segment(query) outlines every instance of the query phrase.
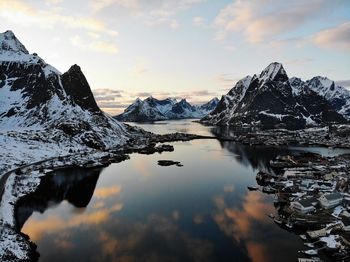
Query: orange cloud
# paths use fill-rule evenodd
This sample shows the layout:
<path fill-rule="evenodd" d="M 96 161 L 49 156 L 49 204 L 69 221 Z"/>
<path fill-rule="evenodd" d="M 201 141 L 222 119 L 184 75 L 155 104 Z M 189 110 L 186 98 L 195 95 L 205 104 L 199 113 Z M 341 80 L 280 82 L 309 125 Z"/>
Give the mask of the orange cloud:
<path fill-rule="evenodd" d="M 243 34 L 246 40 L 251 43 L 270 42 L 276 37 L 288 31 L 296 30 L 311 20 L 316 18 L 323 19 L 325 14 L 330 14 L 332 9 L 340 6 L 334 5 L 330 2 L 325 0 L 307 2 L 299 0 L 283 2 L 276 0 L 268 0 L 266 1 L 256 0 L 250 1 L 236 1 L 225 6 L 216 17 L 214 22 L 219 31 L 218 31 L 216 39 L 223 40 L 227 34 L 234 32 Z"/>
<path fill-rule="evenodd" d="M 20 23 L 26 25 L 35 25 L 40 27 L 49 28 L 53 28 L 58 25 L 73 29 L 83 29 L 88 31 L 104 33 L 115 37 L 119 33 L 107 27 L 102 21 L 92 18 L 88 17 L 70 16 L 59 12 L 59 9 L 43 10 L 38 9 L 24 1 L 16 0 L 2 0 L 0 3 L 0 16 L 15 23 Z"/>
<path fill-rule="evenodd" d="M 88 213 L 77 214 L 68 220 L 60 217 L 51 215 L 47 216 L 44 220 L 31 219 L 30 223 L 26 223 L 22 229 L 22 231 L 29 235 L 33 241 L 37 241 L 41 239 L 43 235 L 57 232 L 67 230 L 67 229 L 81 226 L 86 225 L 97 225 L 102 223 L 108 220 L 112 212 L 120 211 L 123 207 L 123 203 L 118 203 L 108 209 L 103 209 L 95 211 Z"/>
<path fill-rule="evenodd" d="M 122 188 L 120 185 L 116 185 L 109 187 L 105 187 L 97 188 L 94 193 L 94 196 L 98 198 L 107 198 L 120 193 Z"/>
<path fill-rule="evenodd" d="M 317 45 L 321 47 L 332 49 L 337 49 L 346 51 L 350 51 L 350 22 L 346 22 L 336 27 L 328 29 L 321 31 L 312 37 L 312 42 Z"/>
<path fill-rule="evenodd" d="M 262 262 L 269 261 L 269 257 L 266 249 L 263 244 L 261 244 L 253 242 L 247 242 L 247 246 L 248 252 L 253 262 Z"/>
<path fill-rule="evenodd" d="M 268 257 L 267 247 L 262 244 L 258 243 L 250 238 L 254 234 L 253 229 L 253 222 L 258 221 L 265 224 L 270 223 L 266 214 L 274 211 L 273 205 L 265 203 L 263 195 L 259 192 L 249 192 L 244 198 L 244 200 L 242 208 L 234 208 L 228 207 L 223 197 L 218 197 L 214 198 L 214 203 L 217 209 L 213 217 L 214 221 L 218 224 L 219 228 L 227 235 L 230 236 L 238 242 L 243 240 L 250 256 L 254 262 L 267 261 Z"/>

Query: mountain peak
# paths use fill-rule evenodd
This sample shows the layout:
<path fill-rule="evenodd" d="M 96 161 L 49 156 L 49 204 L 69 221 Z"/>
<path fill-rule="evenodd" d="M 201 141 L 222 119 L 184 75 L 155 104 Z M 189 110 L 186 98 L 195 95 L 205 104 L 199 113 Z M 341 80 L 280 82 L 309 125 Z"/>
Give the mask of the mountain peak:
<path fill-rule="evenodd" d="M 219 99 L 216 97 L 215 97 L 209 101 L 209 103 L 214 102 L 219 102 Z"/>
<path fill-rule="evenodd" d="M 317 85 L 328 88 L 332 86 L 333 85 L 334 87 L 334 81 L 333 81 L 326 77 L 320 76 L 316 76 L 309 80 L 309 81 L 315 85 Z"/>
<path fill-rule="evenodd" d="M 67 72 L 62 75 L 62 83 L 66 92 L 74 101 L 78 105 L 84 110 L 88 110 L 92 112 L 101 112 L 95 100 L 89 85 L 86 79 L 79 66 L 75 64 L 75 65 L 71 66 Z"/>
<path fill-rule="evenodd" d="M 11 30 L 8 30 L 3 33 L 0 33 L 0 54 L 5 53 L 10 53 L 25 54 L 29 54 L 29 53 L 22 43 L 19 41 Z"/>
<path fill-rule="evenodd" d="M 285 70 L 284 69 L 282 64 L 277 62 L 273 62 L 264 69 L 261 73 L 259 77 L 260 79 L 265 81 L 268 80 L 272 80 L 283 81 L 283 82 L 288 80 L 288 77 Z"/>

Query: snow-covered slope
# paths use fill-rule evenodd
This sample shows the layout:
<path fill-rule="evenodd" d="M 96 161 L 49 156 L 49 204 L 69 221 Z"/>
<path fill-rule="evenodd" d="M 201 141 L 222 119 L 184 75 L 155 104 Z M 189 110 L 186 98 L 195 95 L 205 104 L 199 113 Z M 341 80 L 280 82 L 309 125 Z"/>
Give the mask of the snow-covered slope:
<path fill-rule="evenodd" d="M 148 97 L 147 99 L 143 100 L 137 98 L 135 102 L 125 109 L 125 110 L 122 114 L 115 117 L 117 119 L 123 121 L 132 121 L 136 122 L 155 121 L 173 119 L 200 118 L 211 112 L 216 106 L 218 102 L 218 98 L 214 98 L 207 103 L 200 105 L 192 105 L 187 102 L 186 99 L 182 99 L 179 101 L 173 98 L 168 98 L 163 100 L 159 100 L 152 97 Z"/>
<path fill-rule="evenodd" d="M 350 91 L 343 87 L 335 84 L 335 82 L 331 80 L 326 77 L 316 76 L 309 80 L 303 81 L 299 78 L 293 77 L 290 79 L 290 83 L 293 89 L 296 90 L 300 89 L 302 87 L 306 87 L 312 90 L 324 98 L 331 103 L 332 107 L 339 113 L 349 120 L 350 120 Z"/>
<path fill-rule="evenodd" d="M 307 125 L 321 125 L 334 122 L 341 123 L 347 122 L 342 115 L 336 112 L 332 106 L 327 100 L 312 89 L 300 84 L 299 80 L 295 78 L 289 79 L 281 63 L 273 62 L 258 75 L 248 76 L 239 81 L 228 93 L 222 97 L 215 110 L 200 120 L 204 123 L 217 125 L 258 126 L 265 128 L 273 128 L 277 127 L 294 129 L 303 128 Z"/>
<path fill-rule="evenodd" d="M 125 126 L 102 112 L 97 105 L 88 83 L 79 66 L 73 65 L 64 75 L 48 64 L 36 54 L 30 54 L 24 46 L 10 30 L 0 34 L 0 133 L 12 131 L 21 132 L 27 132 L 34 130 L 53 132 L 53 129 L 61 133 L 57 137 L 58 143 L 68 139 L 87 146 L 97 148 L 104 148 L 122 144 L 127 141 L 128 135 Z"/>

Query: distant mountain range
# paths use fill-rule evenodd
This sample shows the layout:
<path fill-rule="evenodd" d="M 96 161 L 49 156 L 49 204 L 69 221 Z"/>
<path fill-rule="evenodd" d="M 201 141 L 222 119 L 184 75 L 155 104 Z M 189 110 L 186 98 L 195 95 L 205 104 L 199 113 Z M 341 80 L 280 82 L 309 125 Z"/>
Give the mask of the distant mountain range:
<path fill-rule="evenodd" d="M 208 102 L 204 104 L 200 105 L 192 105 L 185 100 L 187 99 L 182 99 L 178 101 L 174 98 L 168 98 L 163 100 L 159 100 L 153 97 L 149 97 L 144 100 L 137 98 L 135 102 L 126 108 L 123 113 L 115 117 L 117 120 L 124 121 L 142 122 L 163 120 L 174 119 L 201 118 L 209 113 L 216 108 L 219 101 L 218 98 L 214 98 Z"/>
<path fill-rule="evenodd" d="M 287 74 L 282 65 L 282 64 L 274 62 L 267 67 L 258 75 L 248 76 L 240 80 L 236 84 L 228 93 L 222 97 L 217 106 L 211 113 L 201 119 L 201 123 L 216 125 L 255 126 L 266 128 L 278 128 L 299 129 L 307 126 L 320 125 L 326 125 L 334 123 L 346 123 L 350 118 L 350 91 L 342 87 L 335 85 L 335 83 L 327 78 L 318 76 L 311 79 L 305 82 L 298 78 L 288 78 Z"/>
<path fill-rule="evenodd" d="M 0 34 L 0 131 L 13 130 L 17 131 L 26 130 L 51 130 L 53 139 L 58 141 L 62 140 L 73 140 L 91 147 L 100 148 L 121 144 L 128 140 L 127 133 L 125 126 L 101 111 L 95 100 L 88 83 L 79 66 L 73 65 L 66 73 L 62 74 L 56 69 L 48 64 L 35 53 L 30 54 L 24 46 L 15 36 L 11 30 Z"/>
<path fill-rule="evenodd" d="M 265 128 L 290 128 L 294 129 L 317 125 L 327 125 L 333 123 L 347 123 L 350 119 L 350 91 L 336 84 L 327 78 L 318 76 L 306 81 L 294 77 L 289 78 L 281 63 L 272 63 L 258 75 L 248 76 L 240 80 L 220 101 L 216 97 L 204 105 L 191 105 L 184 99 L 178 100 L 171 98 L 160 100 L 150 97 L 144 100 L 138 99 L 126 109 L 124 113 L 113 118 L 101 111 L 96 102 L 86 79 L 79 66 L 73 65 L 67 72 L 62 74 L 56 69 L 48 64 L 35 53 L 30 54 L 25 47 L 15 36 L 11 30 L 0 34 L 0 131 L 9 130 L 57 130 L 53 133 L 55 141 L 70 139 L 82 144 L 97 148 L 103 148 L 124 143 L 130 138 L 126 126 L 116 120 L 127 121 L 151 121 L 171 119 L 200 118 L 202 123 L 216 125 L 257 126 Z"/>

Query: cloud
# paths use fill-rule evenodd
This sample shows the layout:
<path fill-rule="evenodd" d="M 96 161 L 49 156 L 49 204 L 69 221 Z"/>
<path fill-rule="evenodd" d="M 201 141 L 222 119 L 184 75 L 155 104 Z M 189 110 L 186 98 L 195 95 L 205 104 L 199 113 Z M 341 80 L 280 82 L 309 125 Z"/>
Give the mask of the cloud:
<path fill-rule="evenodd" d="M 90 1 L 90 6 L 93 10 L 94 12 L 98 12 L 104 9 L 113 5 L 117 5 L 128 9 L 130 10 L 137 11 L 139 8 L 139 1 L 137 0 L 92 0 L 94 1 Z"/>
<path fill-rule="evenodd" d="M 336 81 L 336 84 L 347 88 L 350 88 L 350 80 L 340 80 Z"/>
<path fill-rule="evenodd" d="M 204 2 L 204 0 L 179 0 L 175 1 L 171 0 L 154 1 L 146 0 L 100 0 L 98 1 L 94 0 L 90 0 L 90 6 L 94 12 L 101 12 L 107 8 L 111 9 L 116 8 L 115 10 L 121 9 L 119 8 L 122 7 L 129 11 L 131 15 L 141 19 L 145 24 L 151 26 L 162 25 L 166 25 L 173 29 L 179 28 L 179 21 L 174 17 L 179 13 L 184 11 L 197 4 Z"/>
<path fill-rule="evenodd" d="M 152 93 L 150 92 L 140 92 L 135 94 L 137 95 L 135 96 L 140 97 L 148 97 L 152 96 Z"/>
<path fill-rule="evenodd" d="M 342 24 L 335 27 L 320 31 L 311 38 L 313 43 L 320 47 L 334 50 L 335 49 L 345 51 L 350 51 L 350 22 L 347 22 Z"/>
<path fill-rule="evenodd" d="M 194 26 L 201 27 L 205 25 L 206 21 L 206 19 L 202 17 L 198 16 L 197 16 L 193 18 L 192 21 Z"/>
<path fill-rule="evenodd" d="M 120 95 L 106 95 L 108 96 L 103 95 L 101 96 L 95 96 L 95 100 L 98 101 L 102 101 L 100 102 L 107 101 L 116 101 L 114 100 L 118 97 L 123 97 Z"/>
<path fill-rule="evenodd" d="M 225 90 L 227 90 L 231 89 L 234 85 L 239 79 L 237 79 L 228 74 L 220 74 L 216 76 L 215 75 L 215 79 L 220 85 L 225 87 Z"/>
<path fill-rule="evenodd" d="M 101 187 L 95 190 L 94 195 L 95 197 L 100 198 L 107 198 L 115 195 L 120 193 L 121 191 L 121 186 L 119 185 L 115 186 L 107 187 Z"/>
<path fill-rule="evenodd" d="M 207 90 L 198 90 L 183 92 L 173 92 L 153 91 L 131 92 L 124 90 L 115 90 L 106 88 L 104 89 L 93 89 L 94 96 L 97 103 L 101 109 L 112 115 L 116 115 L 120 113 L 127 107 L 132 103 L 139 97 L 143 99 L 152 96 L 158 99 L 165 99 L 170 97 L 180 100 L 178 99 L 186 98 L 190 103 L 195 104 L 202 104 L 207 102 L 214 97 L 220 95 L 216 92 L 211 92 Z"/>
<path fill-rule="evenodd" d="M 211 92 L 207 90 L 193 90 L 195 91 L 179 92 L 161 92 L 157 91 L 149 92 L 142 92 L 130 93 L 128 94 L 129 96 L 137 98 L 138 97 L 142 98 L 146 98 L 151 96 L 158 99 L 165 99 L 169 97 L 173 98 L 180 99 L 184 98 L 188 100 L 197 100 L 198 98 L 209 97 L 214 98 L 212 97 L 217 96 L 217 92 Z"/>
<path fill-rule="evenodd" d="M 143 75 L 149 71 L 149 70 L 146 66 L 145 62 L 141 62 L 137 64 L 131 69 L 130 74 L 133 76 L 137 77 L 141 75 Z"/>
<path fill-rule="evenodd" d="M 106 34 L 110 36 L 114 36 L 118 35 L 118 32 L 108 27 L 105 23 L 100 20 L 94 18 L 82 16 L 73 15 L 71 16 L 60 12 L 60 9 L 54 8 L 47 10 L 37 8 L 31 5 L 24 1 L 16 0 L 0 0 L 0 17 L 8 21 L 26 26 L 37 26 L 41 28 L 52 29 L 58 26 L 62 26 L 66 28 L 73 29 L 82 29 L 91 32 L 95 32 L 102 33 Z"/>
<path fill-rule="evenodd" d="M 75 46 L 80 48 L 84 50 L 99 52 L 106 53 L 114 54 L 118 53 L 118 47 L 113 43 L 108 42 L 104 41 L 94 40 L 87 41 L 89 40 L 84 40 L 78 35 L 76 35 L 70 39 L 71 43 Z"/>
<path fill-rule="evenodd" d="M 174 19 L 170 21 L 170 27 L 173 29 L 175 29 L 179 27 L 179 22 L 176 20 Z"/>
<path fill-rule="evenodd" d="M 271 222 L 266 215 L 266 213 L 270 213 L 274 210 L 273 206 L 266 201 L 266 197 L 259 192 L 250 192 L 244 197 L 243 206 L 242 207 L 236 208 L 229 207 L 222 196 L 215 197 L 213 201 L 216 208 L 213 218 L 222 232 L 239 243 L 245 245 L 249 255 L 252 260 L 257 262 L 270 260 L 269 254 L 268 245 L 265 245 L 263 241 L 259 240 L 259 232 L 257 232 L 257 223 L 260 226 L 269 226 Z"/>
<path fill-rule="evenodd" d="M 217 94 L 213 92 L 209 92 L 208 90 L 200 90 L 198 91 L 194 91 L 185 93 L 183 94 L 188 94 L 188 96 L 214 96 Z"/>
<path fill-rule="evenodd" d="M 31 222 L 30 227 L 24 226 L 22 230 L 30 236 L 33 241 L 37 241 L 41 239 L 44 235 L 65 230 L 69 228 L 75 228 L 80 227 L 84 225 L 95 225 L 100 224 L 104 222 L 109 219 L 112 212 L 120 211 L 122 207 L 122 203 L 110 209 L 102 209 L 95 211 L 87 213 L 78 214 L 72 217 L 68 220 L 57 216 L 49 215 L 46 220 L 41 220 L 33 219 Z"/>
<path fill-rule="evenodd" d="M 342 1 L 329 1 L 323 0 L 306 2 L 301 0 L 291 1 L 265 0 L 238 1 L 238 0 L 225 6 L 219 13 L 215 19 L 214 24 L 218 28 L 217 39 L 224 39 L 229 34 L 233 32 L 243 34 L 245 40 L 251 43 L 269 42 L 286 32 L 290 32 L 300 28 L 306 23 L 317 18 L 323 19 L 325 15 L 330 13 L 333 8 L 337 7 L 337 3 Z"/>
<path fill-rule="evenodd" d="M 286 64 L 295 65 L 299 65 L 297 66 L 308 64 L 306 63 L 314 62 L 314 59 L 310 58 L 295 58 L 297 59 L 293 59 L 286 61 Z"/>
<path fill-rule="evenodd" d="M 98 102 L 99 107 L 103 110 L 111 111 L 108 109 L 122 109 L 123 109 L 130 105 L 128 104 L 122 104 L 114 102 Z M 114 111 L 114 110 L 110 110 L 112 111 Z M 119 111 L 121 110 L 117 110 Z"/>
<path fill-rule="evenodd" d="M 48 4 L 56 5 L 62 3 L 63 0 L 45 0 L 45 3 Z"/>
<path fill-rule="evenodd" d="M 223 189 L 225 193 L 231 193 L 235 191 L 235 186 L 233 185 L 225 185 Z"/>
<path fill-rule="evenodd" d="M 124 92 L 121 90 L 117 90 L 105 88 L 99 88 L 101 89 L 96 89 L 92 90 L 95 96 L 104 95 L 115 95 L 119 97 Z"/>

